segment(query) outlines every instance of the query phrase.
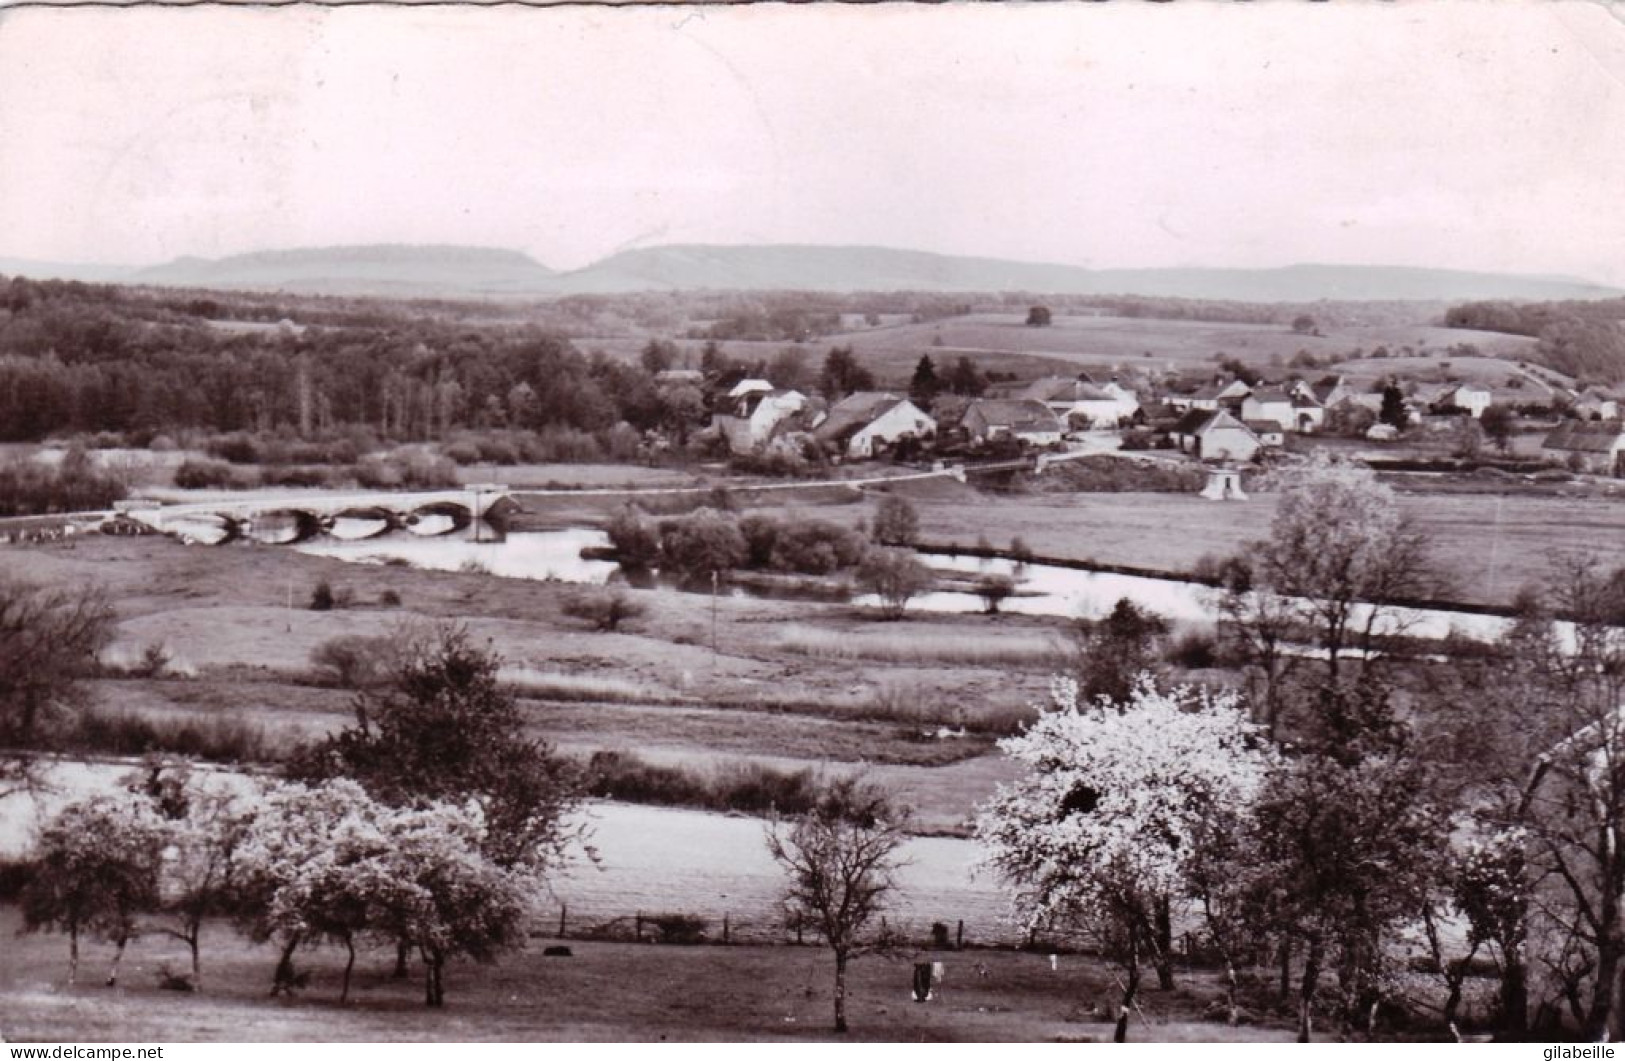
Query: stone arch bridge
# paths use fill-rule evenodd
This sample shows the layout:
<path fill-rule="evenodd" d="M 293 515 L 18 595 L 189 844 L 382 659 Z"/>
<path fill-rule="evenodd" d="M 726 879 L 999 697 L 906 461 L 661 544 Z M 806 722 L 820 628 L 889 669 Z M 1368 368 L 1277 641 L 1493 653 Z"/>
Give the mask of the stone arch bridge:
<path fill-rule="evenodd" d="M 351 522 L 349 538 L 370 538 L 403 529 L 426 535 L 448 533 L 489 524 L 496 534 L 503 517 L 519 508 L 507 487 L 493 484 L 477 484 L 457 489 L 416 492 L 373 492 L 331 496 L 231 498 L 173 504 L 153 502 L 120 502 L 102 526 L 108 533 L 163 533 L 190 541 L 217 544 L 243 539 L 275 544 L 293 544 L 331 533 L 341 519 Z"/>

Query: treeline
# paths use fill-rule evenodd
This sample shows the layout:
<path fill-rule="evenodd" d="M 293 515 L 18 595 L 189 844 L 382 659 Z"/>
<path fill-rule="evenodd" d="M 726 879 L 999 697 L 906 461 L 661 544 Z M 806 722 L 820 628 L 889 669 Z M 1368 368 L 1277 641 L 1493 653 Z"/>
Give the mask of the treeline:
<path fill-rule="evenodd" d="M 112 471 L 97 467 L 83 450 L 75 448 L 68 451 L 61 462 L 54 465 L 37 461 L 15 458 L 0 466 L 0 518 L 106 509 L 125 495 L 126 485 L 122 477 Z"/>
<path fill-rule="evenodd" d="M 1552 368 L 1581 380 L 1609 383 L 1625 381 L 1625 298 L 1608 300 L 1523 303 L 1496 301 L 1473 302 L 1452 307 L 1445 317 L 1447 327 L 1492 331 L 1538 338 L 1538 357 Z"/>

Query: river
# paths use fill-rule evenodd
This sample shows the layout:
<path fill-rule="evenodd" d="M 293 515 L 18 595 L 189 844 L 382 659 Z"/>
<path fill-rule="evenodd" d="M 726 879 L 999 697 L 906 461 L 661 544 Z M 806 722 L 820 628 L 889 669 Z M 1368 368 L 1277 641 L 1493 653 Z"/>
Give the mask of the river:
<path fill-rule="evenodd" d="M 582 559 L 583 548 L 608 546 L 604 532 L 581 528 L 561 531 L 511 533 L 503 541 L 476 542 L 467 534 L 432 537 L 398 534 L 366 541 L 344 541 L 326 538 L 295 546 L 302 552 L 361 563 L 403 563 L 430 570 L 480 570 L 503 577 L 604 584 L 616 577 L 619 566 L 609 561 Z M 1030 615 L 1096 619 L 1106 614 L 1124 598 L 1177 623 L 1207 623 L 1215 619 L 1216 591 L 1203 584 L 1176 579 L 1079 570 L 1038 563 L 931 554 L 923 557 L 933 569 L 963 584 L 981 576 L 1004 575 L 1015 581 L 1016 592 L 1000 604 L 1001 611 Z M 1443 609 L 1385 608 L 1378 630 L 1440 640 L 1453 632 L 1486 641 L 1500 636 L 1509 621 L 1498 616 Z M 915 612 L 972 613 L 982 610 L 982 600 L 971 591 L 943 589 L 910 600 L 908 608 Z M 878 607 L 874 596 L 857 595 L 850 602 L 861 607 Z M 1365 609 L 1356 609 L 1355 622 L 1364 623 Z M 736 586 L 734 594 L 749 594 L 757 591 Z"/>

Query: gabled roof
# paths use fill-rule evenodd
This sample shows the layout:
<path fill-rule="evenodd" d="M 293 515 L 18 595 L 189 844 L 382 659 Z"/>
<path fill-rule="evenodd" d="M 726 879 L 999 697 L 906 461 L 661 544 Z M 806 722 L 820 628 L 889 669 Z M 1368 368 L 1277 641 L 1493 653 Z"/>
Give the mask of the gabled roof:
<path fill-rule="evenodd" d="M 1242 421 L 1247 428 L 1257 434 L 1284 434 L 1284 429 L 1279 422 L 1271 420 L 1260 420 L 1248 419 Z"/>
<path fill-rule="evenodd" d="M 882 392 L 856 392 L 843 398 L 832 406 L 827 417 L 819 424 L 814 433 L 817 438 L 823 441 L 839 441 L 849 437 L 906 400 L 893 394 Z"/>
<path fill-rule="evenodd" d="M 977 399 L 965 410 L 968 418 L 974 411 L 987 426 L 1007 428 L 1012 431 L 1027 431 L 1060 432 L 1063 426 L 1052 410 L 1042 402 L 1034 399 Z"/>
<path fill-rule="evenodd" d="M 1281 386 L 1272 385 L 1267 387 L 1261 387 L 1255 390 L 1248 396 L 1248 400 L 1262 404 L 1273 403 L 1290 403 L 1292 399 Z"/>
<path fill-rule="evenodd" d="M 1073 402 L 1085 400 L 1116 400 L 1114 395 L 1088 379 L 1071 379 L 1052 377 L 1033 382 L 1009 396 L 1015 399 L 1027 399 L 1056 403 Z"/>
<path fill-rule="evenodd" d="M 1621 443 L 1625 434 L 1625 421 L 1614 420 L 1601 422 L 1566 421 L 1548 434 L 1543 442 L 1543 448 L 1577 452 L 1608 453 Z"/>
<path fill-rule="evenodd" d="M 1185 413 L 1178 421 L 1172 429 L 1174 433 L 1181 435 L 1193 435 L 1197 433 L 1207 425 L 1208 421 L 1218 416 L 1220 411 L 1192 409 Z"/>
<path fill-rule="evenodd" d="M 1225 410 L 1217 410 L 1212 413 L 1207 421 L 1193 432 L 1197 435 L 1204 435 L 1216 430 L 1228 428 L 1241 430 L 1250 434 L 1254 434 L 1246 424 Z"/>

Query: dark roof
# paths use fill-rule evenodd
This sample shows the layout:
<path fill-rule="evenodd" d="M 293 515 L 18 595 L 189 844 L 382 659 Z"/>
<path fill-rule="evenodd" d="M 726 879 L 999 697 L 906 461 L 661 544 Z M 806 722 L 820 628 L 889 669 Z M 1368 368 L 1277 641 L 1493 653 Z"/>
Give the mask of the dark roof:
<path fill-rule="evenodd" d="M 1013 431 L 1029 430 L 1033 431 L 1058 432 L 1062 430 L 1062 425 L 1054 413 L 1043 402 L 1032 399 L 980 399 L 970 404 L 966 411 L 967 418 L 974 412 L 989 426 L 1005 427 Z"/>
<path fill-rule="evenodd" d="M 1279 385 L 1272 385 L 1267 387 L 1261 387 L 1255 390 L 1249 395 L 1249 399 L 1258 403 L 1290 403 L 1292 399 Z"/>
<path fill-rule="evenodd" d="M 1174 426 L 1173 432 L 1182 435 L 1192 435 L 1205 426 L 1209 420 L 1219 415 L 1217 411 L 1193 409 L 1185 413 Z"/>
<path fill-rule="evenodd" d="M 1244 425 L 1256 433 L 1262 434 L 1266 433 L 1279 434 L 1285 432 L 1282 426 L 1278 421 L 1249 419 L 1243 421 Z"/>
<path fill-rule="evenodd" d="M 1621 436 L 1625 434 L 1625 421 L 1614 420 L 1601 422 L 1566 421 L 1547 435 L 1543 443 L 1544 448 L 1580 452 L 1605 453 L 1610 451 L 1621 442 Z"/>
<path fill-rule="evenodd" d="M 890 393 L 878 392 L 856 392 L 842 399 L 831 407 L 828 416 L 814 431 L 815 436 L 822 441 L 840 441 L 846 439 L 901 403 L 904 399 Z"/>

